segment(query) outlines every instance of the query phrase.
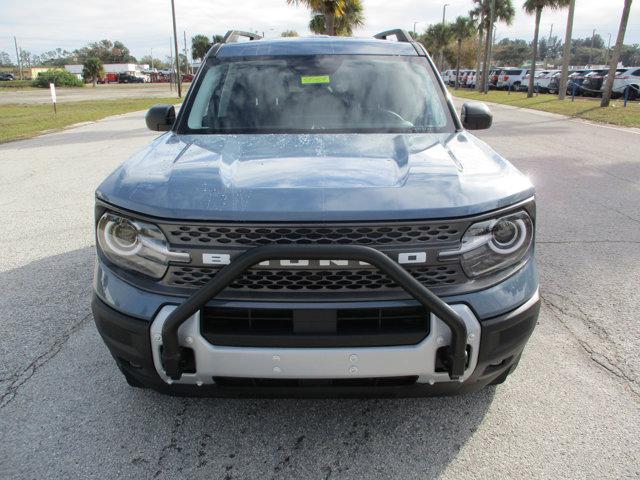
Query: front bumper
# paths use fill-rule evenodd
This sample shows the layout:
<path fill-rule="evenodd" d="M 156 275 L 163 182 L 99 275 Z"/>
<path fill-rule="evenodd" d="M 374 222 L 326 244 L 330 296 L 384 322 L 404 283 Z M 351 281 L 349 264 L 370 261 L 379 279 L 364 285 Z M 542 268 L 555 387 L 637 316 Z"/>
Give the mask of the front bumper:
<path fill-rule="evenodd" d="M 429 335 L 418 345 L 407 347 L 292 349 L 264 348 L 216 347 L 210 344 L 202 345 L 204 357 L 194 375 L 183 374 L 182 383 L 169 382 L 158 373 L 159 343 L 155 332 L 169 312 L 162 309 L 153 323 L 125 315 L 113 309 L 94 295 L 92 306 L 95 321 L 99 331 L 122 371 L 138 383 L 165 393 L 180 395 L 217 396 L 371 396 L 413 396 L 446 395 L 472 392 L 490 383 L 506 371 L 515 369 L 521 353 L 536 324 L 539 310 L 538 292 L 515 310 L 495 317 L 479 321 L 465 305 L 451 305 L 464 319 L 470 334 L 477 334 L 478 343 L 471 343 L 472 352 L 467 370 L 459 382 L 435 375 L 434 366 L 426 355 L 432 355 L 434 345 L 447 341 L 447 327 L 438 323 L 438 319 L 432 317 L 432 328 Z M 182 343 L 192 346 L 199 341 L 196 317 L 182 324 L 179 332 Z M 385 380 L 403 379 L 396 383 Z"/>

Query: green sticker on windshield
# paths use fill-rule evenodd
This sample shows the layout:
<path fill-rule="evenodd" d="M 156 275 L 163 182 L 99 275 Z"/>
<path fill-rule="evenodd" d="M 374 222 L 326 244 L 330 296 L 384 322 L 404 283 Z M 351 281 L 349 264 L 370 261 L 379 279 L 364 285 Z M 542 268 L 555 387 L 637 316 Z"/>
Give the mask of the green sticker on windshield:
<path fill-rule="evenodd" d="M 301 84 L 323 84 L 330 83 L 331 81 L 330 76 L 328 75 L 324 75 L 320 76 L 301 76 Z"/>

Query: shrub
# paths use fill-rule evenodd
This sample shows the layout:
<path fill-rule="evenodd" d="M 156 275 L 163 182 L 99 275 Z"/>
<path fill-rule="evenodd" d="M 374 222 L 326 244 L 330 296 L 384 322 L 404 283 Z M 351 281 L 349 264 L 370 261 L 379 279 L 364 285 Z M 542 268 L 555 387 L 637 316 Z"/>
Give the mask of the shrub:
<path fill-rule="evenodd" d="M 52 69 L 39 73 L 36 79 L 33 80 L 32 85 L 36 87 L 47 88 L 49 87 L 49 83 L 54 83 L 56 87 L 81 87 L 84 85 L 83 81 L 79 79 L 74 75 L 67 71 L 62 69 Z"/>

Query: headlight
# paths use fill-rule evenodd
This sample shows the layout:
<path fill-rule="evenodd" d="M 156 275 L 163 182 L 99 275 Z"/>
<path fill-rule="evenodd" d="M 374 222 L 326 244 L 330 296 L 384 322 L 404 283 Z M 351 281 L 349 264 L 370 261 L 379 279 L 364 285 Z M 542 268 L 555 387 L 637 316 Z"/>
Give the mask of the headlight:
<path fill-rule="evenodd" d="M 464 234 L 461 247 L 456 250 L 439 252 L 440 258 L 460 257 L 461 264 L 466 274 L 471 277 L 476 277 L 502 269 L 515 264 L 523 259 L 531 247 L 533 236 L 533 224 L 528 214 L 524 210 L 519 212 L 494 219 L 487 220 L 471 225 Z"/>
<path fill-rule="evenodd" d="M 99 219 L 97 227 L 97 238 L 100 249 L 109 260 L 118 266 L 138 272 L 157 279 L 163 277 L 170 261 L 189 262 L 191 256 L 187 253 L 170 251 L 167 240 L 159 228 L 155 225 L 127 218 L 107 212 Z"/>

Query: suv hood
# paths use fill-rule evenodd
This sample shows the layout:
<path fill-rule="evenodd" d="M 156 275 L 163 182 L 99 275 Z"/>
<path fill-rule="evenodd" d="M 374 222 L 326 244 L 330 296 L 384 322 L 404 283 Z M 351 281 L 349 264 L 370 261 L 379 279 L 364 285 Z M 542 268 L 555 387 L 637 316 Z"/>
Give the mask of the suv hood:
<path fill-rule="evenodd" d="M 191 220 L 315 221 L 422 219 L 464 216 L 485 212 L 515 203 L 533 195 L 533 187 L 527 178 L 485 144 L 466 131 L 453 134 L 349 134 L 191 135 L 164 134 L 123 164 L 102 183 L 96 193 L 99 199 L 123 208 L 156 217 Z"/>

